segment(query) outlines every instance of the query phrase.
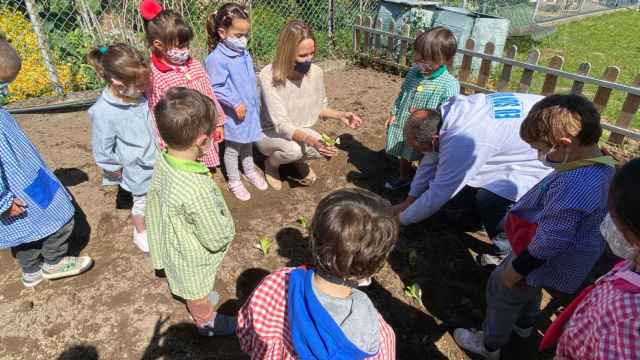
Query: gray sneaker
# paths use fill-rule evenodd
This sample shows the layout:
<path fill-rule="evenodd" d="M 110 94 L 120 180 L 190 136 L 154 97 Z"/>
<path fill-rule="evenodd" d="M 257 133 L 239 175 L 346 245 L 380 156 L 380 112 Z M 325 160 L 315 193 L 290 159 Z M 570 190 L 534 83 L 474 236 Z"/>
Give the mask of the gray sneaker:
<path fill-rule="evenodd" d="M 38 272 L 30 273 L 23 273 L 22 276 L 21 281 L 24 286 L 28 288 L 33 288 L 44 280 L 44 278 L 41 270 L 36 271 Z"/>
<path fill-rule="evenodd" d="M 46 279 L 51 280 L 78 275 L 88 270 L 92 266 L 93 260 L 87 256 L 76 257 L 68 256 L 65 257 L 55 265 L 43 264 L 42 269 L 42 276 Z"/>
<path fill-rule="evenodd" d="M 500 265 L 508 255 L 506 254 L 480 254 L 476 256 L 476 262 L 480 265 L 484 267 L 489 266 L 496 266 L 496 267 Z"/>

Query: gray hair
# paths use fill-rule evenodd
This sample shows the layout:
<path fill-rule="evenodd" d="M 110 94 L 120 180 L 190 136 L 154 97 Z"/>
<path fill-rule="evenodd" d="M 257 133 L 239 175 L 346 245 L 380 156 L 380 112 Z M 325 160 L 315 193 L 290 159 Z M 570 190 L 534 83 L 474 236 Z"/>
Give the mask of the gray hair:
<path fill-rule="evenodd" d="M 436 110 L 426 109 L 424 110 L 418 110 L 412 113 L 405 125 L 404 130 L 405 136 L 410 133 L 414 134 L 417 144 L 420 145 L 431 144 L 433 135 L 438 133 L 438 126 L 442 119 L 440 112 Z"/>

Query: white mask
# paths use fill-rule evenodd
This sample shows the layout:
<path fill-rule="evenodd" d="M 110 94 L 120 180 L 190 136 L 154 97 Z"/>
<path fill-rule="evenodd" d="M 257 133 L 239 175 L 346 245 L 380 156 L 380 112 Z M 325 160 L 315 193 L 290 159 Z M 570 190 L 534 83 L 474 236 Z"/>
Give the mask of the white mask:
<path fill-rule="evenodd" d="M 246 47 L 247 47 L 248 41 L 247 37 L 243 36 L 244 37 L 228 37 L 223 41 L 226 46 L 230 49 L 237 52 L 241 53 L 245 51 Z"/>
<path fill-rule="evenodd" d="M 554 151 L 555 147 L 553 147 L 547 152 L 545 152 L 538 150 L 538 160 L 542 162 L 546 167 L 554 168 L 561 164 L 566 163 L 568 159 L 569 155 L 568 151 L 564 156 L 563 160 L 560 162 L 551 161 L 548 157 L 549 153 Z"/>
<path fill-rule="evenodd" d="M 367 278 L 362 279 L 358 281 L 358 287 L 366 287 L 370 285 L 372 281 L 371 277 L 367 277 Z"/>
<path fill-rule="evenodd" d="M 172 48 L 167 51 L 166 56 L 167 60 L 174 64 L 181 65 L 185 64 L 189 59 L 190 57 L 190 52 L 188 48 L 182 49 Z"/>
<path fill-rule="evenodd" d="M 627 260 L 632 260 L 637 256 L 639 249 L 628 242 L 613 221 L 609 213 L 608 212 L 600 226 L 601 233 L 614 255 Z"/>

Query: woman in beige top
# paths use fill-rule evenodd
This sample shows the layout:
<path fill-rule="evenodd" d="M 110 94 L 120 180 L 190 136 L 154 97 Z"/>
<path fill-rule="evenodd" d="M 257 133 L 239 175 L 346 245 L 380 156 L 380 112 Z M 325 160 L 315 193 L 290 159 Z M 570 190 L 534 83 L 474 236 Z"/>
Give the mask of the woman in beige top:
<path fill-rule="evenodd" d="M 315 53 L 315 40 L 311 29 L 302 21 L 290 21 L 280 33 L 274 62 L 263 69 L 260 73 L 259 78 L 262 91 L 262 126 L 265 137 L 256 144 L 258 148 L 267 158 L 264 165 L 267 182 L 278 191 L 281 187 L 279 165 L 294 163 L 300 175 L 300 183 L 306 186 L 312 184 L 317 176 L 305 161 L 310 159 L 336 156 L 336 149 L 328 147 L 321 141 L 321 136 L 312 129 L 319 117 L 339 120 L 351 128 L 358 128 L 363 122 L 355 113 L 338 111 L 328 107 L 322 69 L 311 63 Z"/>

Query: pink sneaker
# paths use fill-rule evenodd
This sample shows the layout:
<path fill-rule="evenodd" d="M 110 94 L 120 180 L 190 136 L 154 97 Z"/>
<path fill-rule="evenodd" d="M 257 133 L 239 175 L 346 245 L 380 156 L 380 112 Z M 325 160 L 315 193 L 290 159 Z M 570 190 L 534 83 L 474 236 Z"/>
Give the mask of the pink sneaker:
<path fill-rule="evenodd" d="M 245 178 L 254 186 L 260 190 L 264 191 L 268 189 L 268 185 L 266 182 L 264 177 L 260 175 L 257 171 L 253 171 L 253 172 L 246 174 L 245 173 Z"/>
<path fill-rule="evenodd" d="M 232 192 L 235 197 L 242 201 L 248 201 L 251 197 L 250 193 L 247 190 L 241 181 L 232 181 L 228 183 L 228 189 Z"/>

